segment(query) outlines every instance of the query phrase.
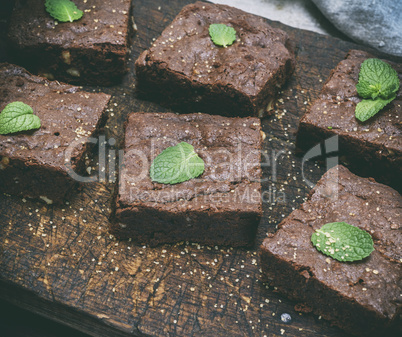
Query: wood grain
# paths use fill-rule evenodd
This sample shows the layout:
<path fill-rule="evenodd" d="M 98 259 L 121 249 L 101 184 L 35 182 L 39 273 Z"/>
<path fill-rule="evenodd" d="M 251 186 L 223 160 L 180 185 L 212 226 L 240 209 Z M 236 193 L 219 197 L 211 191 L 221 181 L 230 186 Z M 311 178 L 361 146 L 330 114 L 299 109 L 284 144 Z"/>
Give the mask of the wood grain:
<path fill-rule="evenodd" d="M 264 216 L 259 228 L 256 247 L 251 250 L 211 247 L 183 243 L 152 248 L 135 246 L 128 242 L 117 241 L 108 232 L 111 200 L 114 184 L 108 181 L 84 185 L 64 207 L 51 206 L 4 195 L 0 197 L 0 294 L 1 298 L 94 336 L 302 336 L 310 337 L 327 336 L 339 337 L 348 335 L 316 317 L 295 312 L 294 303 L 275 293 L 275 288 L 261 282 L 257 255 L 259 245 L 268 232 L 273 232 L 280 221 L 303 202 L 311 189 L 301 177 L 301 159 L 294 156 L 295 133 L 299 119 L 316 97 L 332 68 L 356 45 L 338 39 L 288 27 L 273 21 L 272 26 L 283 28 L 297 45 L 297 66 L 294 75 L 283 90 L 275 107 L 275 115 L 262 123 L 267 137 L 263 146 L 271 161 L 264 168 Z M 122 124 L 131 111 L 168 111 L 162 107 L 136 98 L 133 64 L 138 56 L 189 1 L 137 0 L 134 7 L 134 14 L 138 30 L 133 40 L 129 65 L 130 71 L 121 85 L 109 88 L 85 88 L 89 90 L 103 91 L 113 95 L 109 108 L 109 119 L 106 130 L 106 139 L 115 138 L 118 145 L 123 135 Z M 316 182 L 326 169 L 309 162 L 306 166 L 309 179 Z M 286 312 L 292 316 L 291 323 L 283 323 L 279 317 Z M 272 157 L 278 157 L 274 174 Z"/>

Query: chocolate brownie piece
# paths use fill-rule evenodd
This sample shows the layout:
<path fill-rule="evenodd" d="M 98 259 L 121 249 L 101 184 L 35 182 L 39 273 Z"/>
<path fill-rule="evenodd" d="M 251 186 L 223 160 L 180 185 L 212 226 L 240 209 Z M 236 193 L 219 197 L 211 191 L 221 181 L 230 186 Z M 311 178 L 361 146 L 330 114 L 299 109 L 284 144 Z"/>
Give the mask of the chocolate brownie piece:
<path fill-rule="evenodd" d="M 343 166 L 338 166 L 329 170 L 321 179 L 312 191 L 307 201 L 280 223 L 278 231 L 271 237 L 266 238 L 262 244 L 260 256 L 264 278 L 289 298 L 299 301 L 335 325 L 355 334 L 366 336 L 396 336 L 401 329 L 402 299 L 402 226 L 402 196 L 388 186 L 380 184 L 369 178 L 358 177 Z M 318 252 L 311 242 L 311 236 L 315 230 L 328 223 L 341 221 L 358 227 L 372 234 L 375 249 L 370 256 L 361 261 L 342 263 Z"/>
<path fill-rule="evenodd" d="M 232 7 L 201 2 L 185 6 L 182 10 L 150 48 L 142 53 L 136 62 L 137 88 L 151 98 L 182 111 L 197 111 L 230 116 L 262 116 L 266 114 L 278 88 L 282 86 L 294 70 L 295 59 L 287 34 L 281 30 L 273 28 L 261 18 Z M 208 29 L 210 25 L 217 23 L 229 25 L 235 29 L 237 38 L 234 44 L 225 48 L 217 46 L 211 40 Z"/>
<path fill-rule="evenodd" d="M 76 182 L 69 174 L 69 169 L 81 176 L 85 170 L 85 158 L 89 150 L 89 143 L 85 142 L 85 137 L 95 136 L 106 121 L 105 109 L 111 96 L 101 93 L 89 93 L 81 91 L 77 87 L 60 83 L 32 75 L 22 68 L 17 66 L 3 63 L 0 67 L 0 111 L 8 104 L 15 101 L 21 101 L 31 106 L 34 112 L 41 120 L 41 129 L 5 135 L 0 135 L 0 191 L 9 194 L 20 195 L 32 198 L 39 198 L 49 203 L 62 201 L 70 190 L 75 186 Z"/>
<path fill-rule="evenodd" d="M 111 232 L 119 238 L 131 238 L 138 243 L 147 243 L 153 246 L 162 243 L 189 241 L 212 245 L 249 246 L 253 244 L 262 209 L 261 202 L 261 179 L 260 153 L 262 138 L 260 120 L 256 118 L 229 118 L 198 113 L 181 115 L 170 113 L 132 113 L 126 122 L 124 166 L 120 171 L 119 188 L 117 195 L 115 216 L 111 224 Z M 153 159 L 167 147 L 176 145 L 181 142 L 190 143 L 205 163 L 205 172 L 199 177 L 179 184 L 169 185 L 152 182 L 149 175 L 149 169 Z"/>
<path fill-rule="evenodd" d="M 72 83 L 87 84 L 108 85 L 120 80 L 126 71 L 126 63 L 129 28 L 129 20 L 131 0 L 94 0 L 77 2 L 77 7 L 84 12 L 83 17 L 75 22 L 58 23 L 45 10 L 44 0 L 25 0 L 18 3 L 14 9 L 10 22 L 9 36 L 16 60 L 28 69 L 52 79 L 56 79 Z"/>
<path fill-rule="evenodd" d="M 299 126 L 296 144 L 298 151 L 303 153 L 325 139 L 335 135 L 339 135 L 339 150 L 352 170 L 364 176 L 372 176 L 382 182 L 389 184 L 398 190 L 402 191 L 402 107 L 402 84 L 395 100 L 390 103 L 379 113 L 364 123 L 358 121 L 355 117 L 355 110 L 357 103 L 361 101 L 356 90 L 361 63 L 372 56 L 363 51 L 351 50 L 345 60 L 341 61 L 333 71 L 325 84 L 319 97 L 313 104 L 309 112 L 302 117 Z M 390 64 L 398 73 L 402 80 L 402 64 Z"/>

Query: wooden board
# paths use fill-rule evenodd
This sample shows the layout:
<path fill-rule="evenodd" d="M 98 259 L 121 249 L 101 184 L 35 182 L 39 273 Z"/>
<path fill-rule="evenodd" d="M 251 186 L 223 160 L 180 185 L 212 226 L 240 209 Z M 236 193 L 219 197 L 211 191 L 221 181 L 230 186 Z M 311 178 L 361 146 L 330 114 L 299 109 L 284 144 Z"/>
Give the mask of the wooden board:
<path fill-rule="evenodd" d="M 299 119 L 316 97 L 331 70 L 346 54 L 349 49 L 358 47 L 352 43 L 272 22 L 273 26 L 283 28 L 297 44 L 297 66 L 293 77 L 285 87 L 275 107 L 275 117 L 264 120 L 263 126 L 267 136 L 263 147 L 271 158 L 270 165 L 264 168 L 264 176 L 268 181 L 262 186 L 265 192 L 264 215 L 259 228 L 256 247 L 250 250 L 202 246 L 184 243 L 153 248 L 135 246 L 128 242 L 120 242 L 108 234 L 108 227 L 113 183 L 103 182 L 86 185 L 64 206 L 58 207 L 7 196 L 0 196 L 0 297 L 6 300 L 94 336 L 306 336 L 347 336 L 345 333 L 312 315 L 302 315 L 294 311 L 294 303 L 275 293 L 275 288 L 261 282 L 258 255 L 258 247 L 268 232 L 273 232 L 280 221 L 301 204 L 311 189 L 301 177 L 301 159 L 294 156 L 295 133 Z M 185 0 L 136 0 L 134 14 L 138 30 L 131 49 L 130 72 L 121 85 L 110 88 L 94 88 L 112 94 L 106 138 L 114 137 L 118 142 L 122 139 L 122 124 L 130 111 L 167 111 L 161 106 L 136 99 L 133 63 L 138 56 L 189 1 Z M 305 168 L 311 181 L 316 182 L 326 169 L 314 163 L 308 163 Z M 289 313 L 293 320 L 286 324 L 280 320 L 281 313 Z M 276 181 L 271 159 L 276 157 Z"/>

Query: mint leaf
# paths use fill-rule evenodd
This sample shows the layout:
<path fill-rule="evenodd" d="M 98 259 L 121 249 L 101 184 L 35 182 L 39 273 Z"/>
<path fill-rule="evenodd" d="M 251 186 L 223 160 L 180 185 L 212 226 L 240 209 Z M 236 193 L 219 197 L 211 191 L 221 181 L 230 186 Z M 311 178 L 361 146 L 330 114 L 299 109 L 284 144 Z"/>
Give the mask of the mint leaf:
<path fill-rule="evenodd" d="M 364 122 L 368 120 L 368 119 L 372 117 L 385 107 L 389 103 L 396 98 L 396 95 L 395 95 L 389 99 L 385 100 L 381 98 L 378 98 L 374 100 L 370 99 L 364 99 L 356 105 L 355 116 L 359 121 Z"/>
<path fill-rule="evenodd" d="M 369 256 L 374 249 L 371 235 L 365 231 L 357 227 L 348 224 L 344 222 L 335 222 L 333 223 L 327 223 L 313 233 L 311 237 L 311 240 L 316 249 L 324 254 L 342 262 L 347 261 L 357 261 Z"/>
<path fill-rule="evenodd" d="M 379 59 L 371 58 L 372 59 L 367 59 L 362 63 L 361 68 L 359 74 L 359 82 L 356 87 L 359 94 L 364 98 L 370 98 L 364 95 L 367 91 L 359 92 L 359 88 L 364 87 L 369 86 L 371 90 L 371 94 L 370 97 L 374 99 L 378 96 L 384 99 L 388 99 L 392 96 L 398 91 L 399 87 L 399 80 L 397 72 L 387 63 Z"/>
<path fill-rule="evenodd" d="M 175 146 L 167 148 L 158 155 L 151 164 L 150 173 L 151 180 L 159 183 L 168 184 L 174 184 L 183 182 L 197 177 L 204 172 L 204 162 L 197 154 L 194 150 L 193 146 L 185 142 L 182 142 Z"/>
<path fill-rule="evenodd" d="M 7 134 L 41 128 L 41 123 L 39 117 L 33 114 L 33 109 L 28 105 L 22 102 L 17 101 L 11 103 L 6 106 L 0 114 L 0 134 Z"/>
<path fill-rule="evenodd" d="M 72 22 L 79 19 L 83 16 L 83 12 L 77 8 L 73 2 L 69 0 L 46 0 L 45 4 L 46 10 L 53 18 L 59 21 L 64 22 Z"/>
<path fill-rule="evenodd" d="M 378 97 L 380 93 L 380 87 L 378 84 L 377 86 L 373 85 L 366 81 L 362 80 L 357 83 L 356 88 L 359 95 L 364 98 L 370 98 L 374 99 Z"/>
<path fill-rule="evenodd" d="M 227 26 L 223 24 L 211 24 L 209 27 L 209 33 L 212 40 L 215 45 L 221 46 L 225 47 L 233 44 L 233 43 L 236 39 L 236 31 L 233 27 Z"/>

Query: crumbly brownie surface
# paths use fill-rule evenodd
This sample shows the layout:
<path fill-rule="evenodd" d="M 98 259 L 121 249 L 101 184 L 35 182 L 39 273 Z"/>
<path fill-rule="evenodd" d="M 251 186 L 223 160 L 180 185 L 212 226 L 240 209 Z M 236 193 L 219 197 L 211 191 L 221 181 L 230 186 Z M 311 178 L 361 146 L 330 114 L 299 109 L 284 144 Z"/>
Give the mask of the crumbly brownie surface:
<path fill-rule="evenodd" d="M 116 204 L 116 215 L 111 228 L 113 233 L 122 238 L 131 238 L 138 242 L 154 245 L 165 242 L 192 241 L 209 244 L 219 244 L 239 246 L 252 244 L 261 215 L 261 169 L 260 165 L 261 131 L 260 121 L 256 118 L 230 118 L 200 114 L 179 115 L 171 113 L 134 113 L 129 116 L 126 126 L 124 166 L 119 178 L 120 184 Z M 167 147 L 175 145 L 183 141 L 190 143 L 205 163 L 205 171 L 200 177 L 175 185 L 168 185 L 152 182 L 149 176 L 149 167 L 154 158 Z"/>
<path fill-rule="evenodd" d="M 17 4 L 10 20 L 9 37 L 15 50 L 16 58 L 19 62 L 30 69 L 60 80 L 76 83 L 86 83 L 103 85 L 118 81 L 126 71 L 126 62 L 129 19 L 131 0 L 94 0 L 82 2 L 77 2 L 77 7 L 84 12 L 83 17 L 77 21 L 56 24 L 55 20 L 46 12 L 43 0 L 27 0 Z"/>
<path fill-rule="evenodd" d="M 294 55 L 287 34 L 279 29 L 274 29 L 261 18 L 232 7 L 201 2 L 197 2 L 185 7 L 148 50 L 144 51 L 136 62 L 136 69 L 139 90 L 151 93 L 159 91 L 159 99 L 170 105 L 177 106 L 184 110 L 189 109 L 232 116 L 238 115 L 242 116 L 266 114 L 266 109 L 279 87 L 283 85 L 294 69 Z M 225 48 L 214 45 L 208 32 L 209 24 L 222 23 L 233 27 L 237 32 L 237 39 L 234 44 Z"/>
<path fill-rule="evenodd" d="M 377 183 L 372 179 L 358 177 L 342 166 L 338 166 L 328 171 L 321 179 L 311 193 L 307 201 L 280 223 L 279 228 L 275 235 L 264 240 L 261 252 L 261 264 L 264 276 L 273 286 L 290 298 L 303 302 L 312 308 L 314 312 L 338 326 L 356 334 L 375 336 L 391 336 L 401 324 L 402 307 L 401 303 L 402 285 L 402 196 L 388 186 Z M 352 263 L 342 263 L 318 252 L 311 242 L 312 233 L 326 223 L 343 221 L 369 232 L 373 236 L 375 251 L 368 257 L 361 261 Z"/>
<path fill-rule="evenodd" d="M 71 158 L 71 167 L 77 174 L 81 174 L 88 145 L 80 143 L 85 137 L 95 135 L 104 124 L 107 116 L 105 110 L 111 95 L 100 93 L 89 93 L 80 91 L 78 87 L 47 80 L 43 78 L 32 75 L 22 68 L 17 66 L 3 63 L 0 67 L 0 111 L 8 104 L 15 101 L 21 101 L 31 106 L 36 114 L 41 120 L 41 129 L 15 134 L 0 135 L 0 190 L 5 193 L 21 195 L 34 198 L 43 198 L 49 201 L 58 202 L 64 198 L 66 194 L 75 184 L 74 180 L 68 175 L 68 170 L 65 164 L 65 158 Z M 71 157 L 66 154 L 71 147 Z"/>
<path fill-rule="evenodd" d="M 340 150 L 355 170 L 363 175 L 372 175 L 376 178 L 390 184 L 398 190 L 402 189 L 401 179 L 402 169 L 402 83 L 396 99 L 389 104 L 379 113 L 364 123 L 358 121 L 355 117 L 355 110 L 357 103 L 361 101 L 356 90 L 361 63 L 372 56 L 363 51 L 351 50 L 345 60 L 341 61 L 333 71 L 325 84 L 319 97 L 313 104 L 309 112 L 304 115 L 300 121 L 296 145 L 299 150 L 306 151 L 322 140 L 335 135 L 339 135 Z M 390 64 L 398 73 L 402 80 L 402 64 Z"/>

